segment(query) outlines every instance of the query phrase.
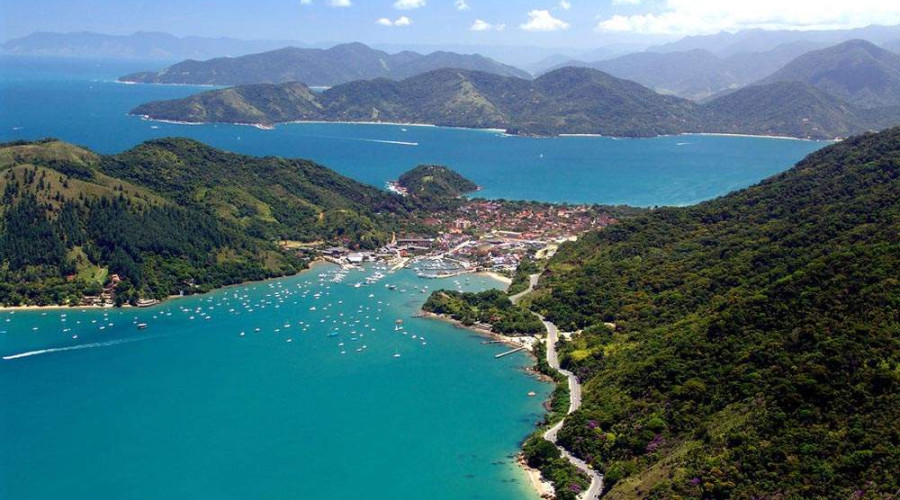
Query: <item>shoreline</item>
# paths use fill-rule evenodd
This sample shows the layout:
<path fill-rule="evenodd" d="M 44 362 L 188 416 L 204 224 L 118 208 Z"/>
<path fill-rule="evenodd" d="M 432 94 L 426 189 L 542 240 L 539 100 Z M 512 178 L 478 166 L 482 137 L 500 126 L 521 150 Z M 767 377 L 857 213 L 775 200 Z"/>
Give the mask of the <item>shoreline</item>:
<path fill-rule="evenodd" d="M 490 278 L 505 284 L 507 288 L 512 284 L 512 279 L 495 272 L 491 271 L 477 271 L 473 273 L 473 274 Z"/>
<path fill-rule="evenodd" d="M 547 481 L 542 477 L 541 472 L 537 469 L 530 467 L 525 460 L 524 453 L 520 451 L 516 457 L 516 463 L 528 478 L 530 484 L 533 490 L 537 493 L 540 498 L 545 499 L 555 498 L 555 489 L 551 482 Z"/>
<path fill-rule="evenodd" d="M 449 324 L 461 330 L 466 330 L 476 334 L 481 337 L 490 339 L 514 348 L 525 347 L 525 351 L 533 355 L 533 350 L 528 346 L 522 344 L 509 337 L 475 325 L 470 326 L 464 325 L 459 321 L 447 316 L 420 310 L 417 317 L 441 321 Z"/>
<path fill-rule="evenodd" d="M 195 122 L 156 118 L 143 114 L 125 113 L 129 116 L 136 116 L 146 121 L 183 125 L 227 125 L 248 126 L 264 130 L 273 130 L 280 125 L 303 124 L 377 125 L 409 127 L 437 128 L 459 130 L 464 130 L 502 134 L 506 137 L 516 137 L 523 136 L 541 139 L 566 138 L 603 138 L 615 140 L 632 139 L 648 139 L 670 137 L 699 136 L 768 139 L 775 140 L 788 140 L 808 142 L 840 142 L 841 138 L 825 139 L 817 139 L 779 135 L 715 132 L 688 132 L 673 134 L 662 134 L 648 137 L 628 136 L 617 136 L 592 133 L 560 133 L 553 135 L 533 135 L 509 134 L 507 129 L 492 127 L 479 128 L 475 127 L 464 127 L 440 125 L 429 123 L 407 122 L 329 120 L 299 120 L 269 123 L 217 122 L 207 122 L 201 121 Z M 140 83 L 117 82 L 125 84 L 142 84 Z M 164 84 L 168 85 L 189 85 L 185 84 Z"/>
<path fill-rule="evenodd" d="M 310 124 L 373 125 L 448 129 L 459 130 L 467 130 L 480 132 L 499 133 L 511 136 L 515 135 L 508 134 L 506 129 L 488 127 L 484 128 L 470 127 L 460 127 L 446 126 L 428 123 L 406 122 L 368 121 L 320 120 L 298 120 L 282 122 L 266 123 L 226 122 L 187 121 L 157 118 L 144 114 L 135 114 L 128 112 L 126 116 L 134 116 L 146 121 L 183 125 L 227 125 L 248 126 L 266 130 L 274 130 L 278 125 Z M 138 86 L 142 83 L 132 83 Z M 118 82 L 125 84 L 127 82 Z"/>
<path fill-rule="evenodd" d="M 0 305 L 0 312 L 33 311 L 76 310 L 124 309 L 149 309 L 163 305 L 181 299 L 196 296 L 200 296 L 217 291 L 254 284 L 261 283 L 298 276 L 302 274 L 313 270 L 317 267 L 328 264 L 334 264 L 323 259 L 317 259 L 310 262 L 307 268 L 301 270 L 294 274 L 268 278 L 261 280 L 246 281 L 223 286 L 211 289 L 207 292 L 197 293 L 186 295 L 170 295 L 154 304 L 143 307 L 126 304 L 120 306 L 110 305 L 64 305 L 60 304 L 44 305 L 29 305 L 7 306 Z"/>

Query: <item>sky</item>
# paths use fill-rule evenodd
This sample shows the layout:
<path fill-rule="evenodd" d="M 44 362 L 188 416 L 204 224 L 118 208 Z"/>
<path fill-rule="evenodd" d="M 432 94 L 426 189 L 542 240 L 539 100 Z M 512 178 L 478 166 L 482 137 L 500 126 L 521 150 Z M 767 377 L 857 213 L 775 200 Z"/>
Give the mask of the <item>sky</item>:
<path fill-rule="evenodd" d="M 220 36 L 248 39 L 296 40 L 311 43 L 358 41 L 370 43 L 517 45 L 590 47 L 613 43 L 637 43 L 752 28 L 777 29 L 830 29 L 860 27 L 872 24 L 900 24 L 900 0 L 471 0 L 5 0 L 0 1 L 0 39 L 5 40 L 38 31 L 90 31 L 113 34 L 129 34 L 136 31 L 161 31 L 177 35 Z"/>

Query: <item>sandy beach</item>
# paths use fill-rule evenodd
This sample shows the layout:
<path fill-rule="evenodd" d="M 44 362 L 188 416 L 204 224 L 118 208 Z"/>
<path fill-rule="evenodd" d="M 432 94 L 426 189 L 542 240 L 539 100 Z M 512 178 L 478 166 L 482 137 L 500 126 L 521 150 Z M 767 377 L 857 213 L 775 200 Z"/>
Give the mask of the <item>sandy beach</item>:
<path fill-rule="evenodd" d="M 485 276 L 501 282 L 508 286 L 512 284 L 512 279 L 492 271 L 481 271 L 474 273 L 477 275 Z"/>
<path fill-rule="evenodd" d="M 516 462 L 519 467 L 524 471 L 528 478 L 531 486 L 538 494 L 542 498 L 554 498 L 555 494 L 555 490 L 552 484 L 542 478 L 540 471 L 529 466 L 525 460 L 524 456 L 521 452 L 517 457 Z"/>

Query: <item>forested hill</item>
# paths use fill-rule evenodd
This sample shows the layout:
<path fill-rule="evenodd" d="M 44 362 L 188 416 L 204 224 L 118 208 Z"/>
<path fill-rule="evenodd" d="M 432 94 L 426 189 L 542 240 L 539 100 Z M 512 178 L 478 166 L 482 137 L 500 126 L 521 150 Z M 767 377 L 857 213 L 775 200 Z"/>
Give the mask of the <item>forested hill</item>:
<path fill-rule="evenodd" d="M 403 188 L 410 194 L 426 199 L 455 198 L 477 190 L 478 186 L 473 182 L 454 171 L 446 167 L 438 165 L 421 165 L 400 176 L 396 184 Z"/>
<path fill-rule="evenodd" d="M 422 200 L 403 198 L 357 182 L 308 161 L 271 157 L 259 158 L 224 152 L 188 139 L 151 140 L 116 156 L 101 156 L 79 147 L 53 140 L 0 144 L 0 188 L 4 197 L 0 209 L 0 304 L 50 304 L 77 303 L 85 295 L 99 295 L 113 273 L 122 278 L 115 295 L 119 302 L 207 290 L 223 285 L 295 273 L 306 264 L 290 252 L 282 251 L 276 242 L 281 240 L 337 242 L 353 247 L 374 247 L 387 241 L 395 228 L 417 229 L 415 211 L 422 208 Z"/>
<path fill-rule="evenodd" d="M 316 49 L 291 47 L 238 57 L 222 57 L 204 61 L 186 60 L 157 72 L 143 72 L 121 77 L 120 81 L 146 83 L 235 85 L 267 83 L 302 82 L 312 86 L 332 86 L 356 80 L 381 78 L 402 79 L 442 68 L 456 68 L 481 71 L 507 76 L 530 78 L 529 73 L 476 54 L 461 54 L 440 51 L 427 54 L 405 51 L 393 54 L 371 48 L 361 43 L 348 43 L 334 46 L 328 49 Z"/>
<path fill-rule="evenodd" d="M 592 69 L 566 67 L 529 80 L 474 71 L 441 69 L 400 81 L 382 79 L 354 81 L 317 94 L 301 83 L 241 86 L 199 93 L 182 99 L 150 102 L 133 109 L 130 113 L 156 119 L 192 122 L 219 122 L 269 125 L 289 121 L 328 121 L 426 123 L 445 126 L 505 129 L 512 133 L 539 135 L 584 134 L 637 137 L 696 132 L 777 135 L 817 139 L 832 139 L 900 123 L 900 114 L 896 109 L 860 110 L 805 83 L 779 83 L 746 88 L 702 105 L 680 98 L 661 95 L 643 86 Z"/>
<path fill-rule="evenodd" d="M 560 434 L 561 443 L 605 473 L 610 498 L 896 498 L 900 483 L 900 311 L 900 128 L 856 137 L 814 153 L 792 169 L 745 190 L 691 207 L 661 209 L 591 234 L 561 248 L 542 277 L 533 306 L 565 329 L 586 329 L 562 347 L 562 363 L 584 381 L 584 406 L 567 420 Z"/>

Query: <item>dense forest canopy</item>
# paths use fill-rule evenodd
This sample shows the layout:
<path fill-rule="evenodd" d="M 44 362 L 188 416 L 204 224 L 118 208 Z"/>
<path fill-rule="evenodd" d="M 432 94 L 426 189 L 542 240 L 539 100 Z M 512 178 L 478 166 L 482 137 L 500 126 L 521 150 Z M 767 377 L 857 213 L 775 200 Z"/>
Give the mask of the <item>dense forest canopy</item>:
<path fill-rule="evenodd" d="M 585 383 L 583 408 L 568 418 L 560 434 L 561 443 L 605 473 L 611 498 L 892 498 L 900 489 L 900 320 L 900 128 L 850 139 L 812 154 L 790 170 L 747 189 L 693 207 L 660 209 L 619 223 L 563 246 L 548 265 L 532 305 L 564 329 L 584 329 L 582 334 L 562 345 L 562 362 Z"/>
<path fill-rule="evenodd" d="M 224 285 L 296 273 L 306 265 L 303 260 L 277 246 L 277 241 L 334 242 L 357 248 L 374 248 L 387 242 L 395 230 L 428 231 L 417 223 L 422 214 L 455 205 L 453 200 L 405 198 L 359 183 L 309 161 L 271 157 L 259 158 L 220 151 L 193 140 L 168 138 L 148 141 L 118 155 L 101 156 L 79 147 L 54 140 L 0 144 L 0 266 L 0 304 L 77 304 L 85 296 L 97 296 L 113 287 L 116 303 L 208 290 Z"/>

